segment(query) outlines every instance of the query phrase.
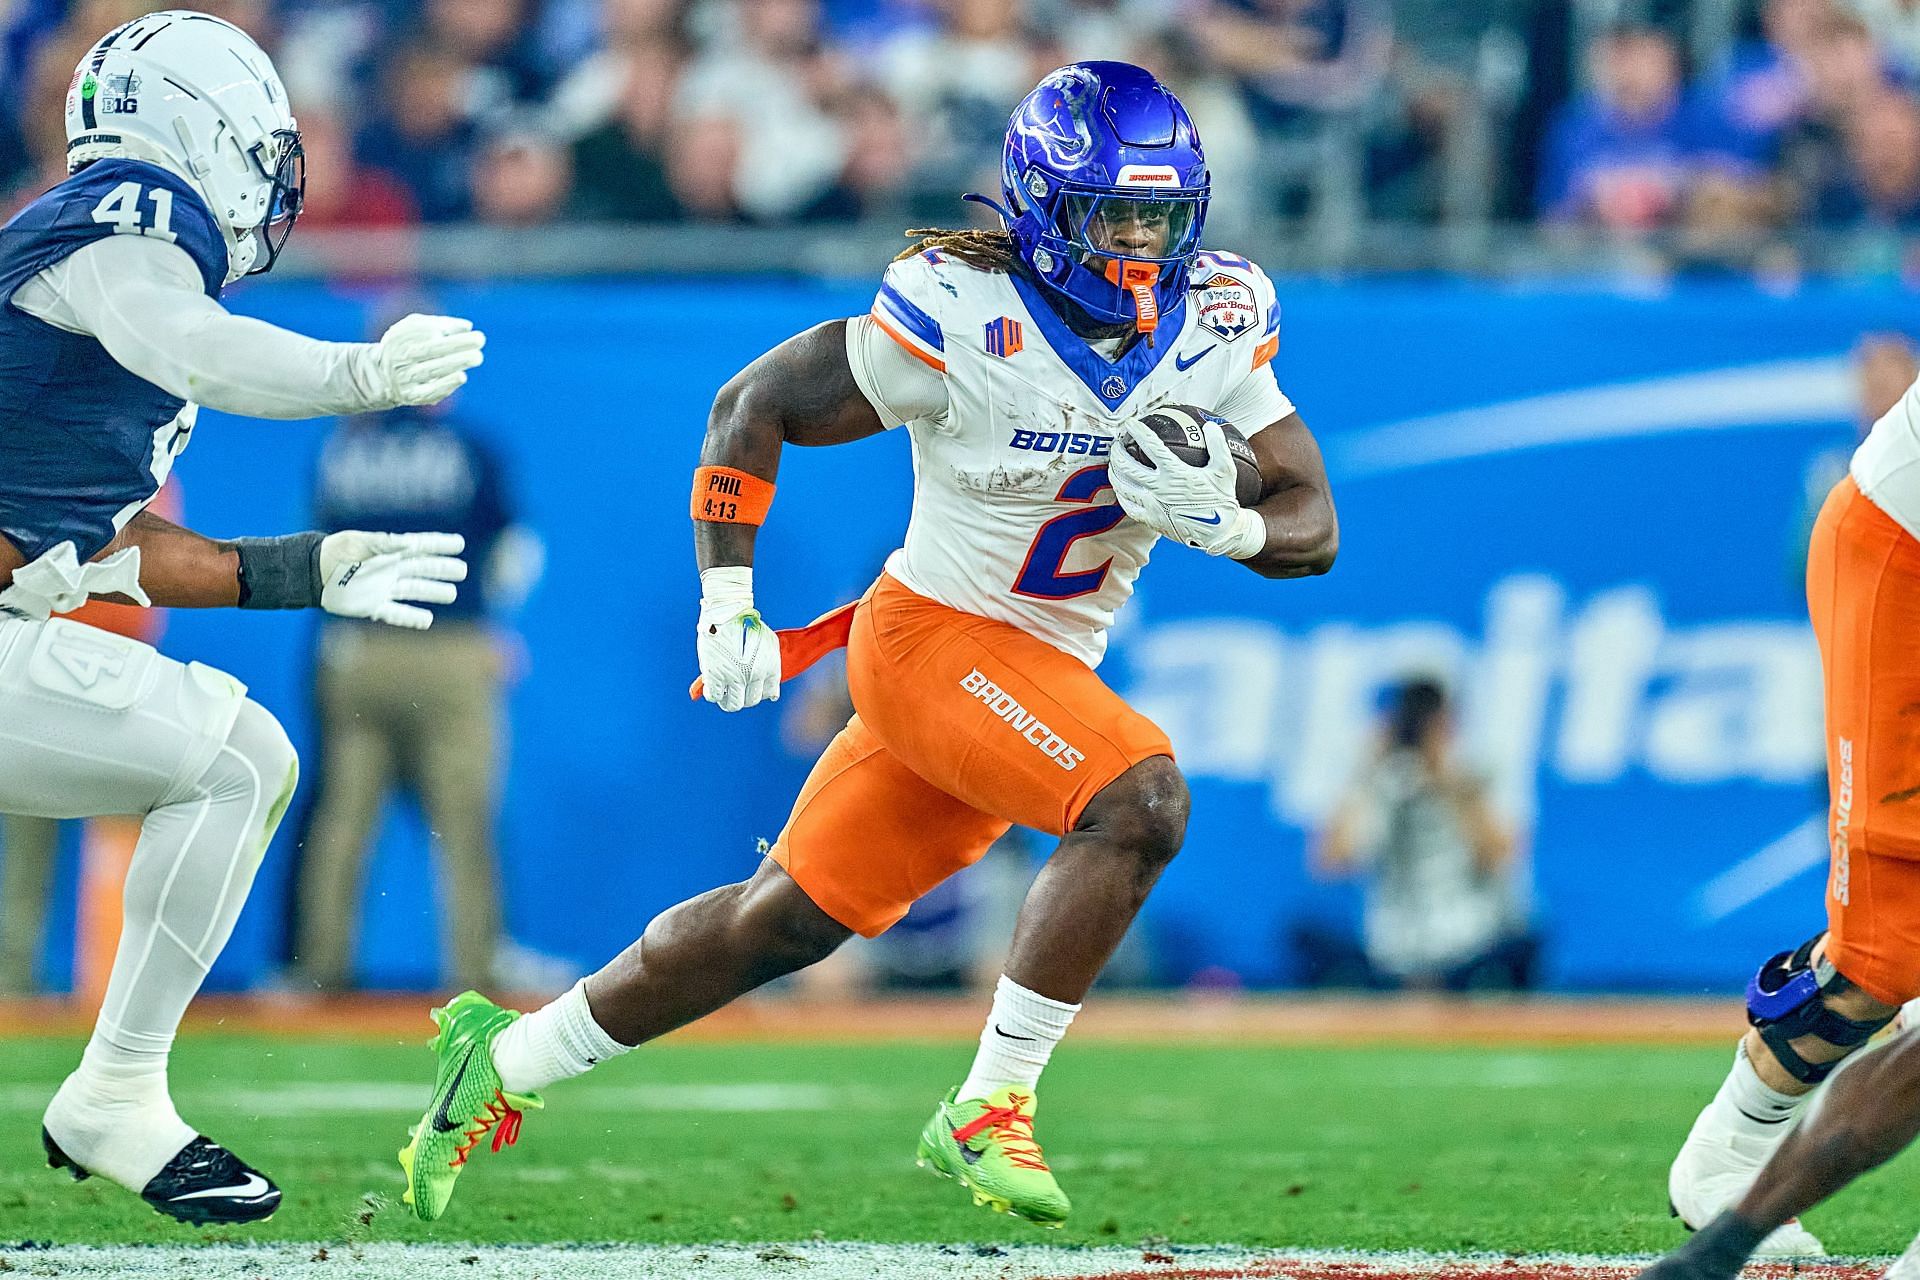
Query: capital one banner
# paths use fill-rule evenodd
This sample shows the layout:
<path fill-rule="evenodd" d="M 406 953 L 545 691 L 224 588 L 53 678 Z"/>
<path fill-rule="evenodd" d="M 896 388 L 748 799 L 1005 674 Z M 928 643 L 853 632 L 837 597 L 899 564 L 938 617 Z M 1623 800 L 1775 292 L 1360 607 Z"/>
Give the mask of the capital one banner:
<path fill-rule="evenodd" d="M 1315 883 L 1304 868 L 1305 845 L 1369 745 L 1381 690 L 1410 672 L 1442 673 L 1460 690 L 1470 752 L 1525 835 L 1534 906 L 1556 986 L 1733 990 L 1756 961 L 1819 928 L 1824 853 L 1819 675 L 1799 583 L 1808 506 L 1851 444 L 1856 410 L 1847 353 L 1862 331 L 1920 322 L 1904 295 L 1819 289 L 1786 298 L 1716 286 L 1629 297 L 1595 291 L 1510 291 L 1455 283 L 1283 284 L 1280 377 L 1325 448 L 1342 524 L 1340 561 L 1325 579 L 1280 583 L 1163 543 L 1125 614 L 1102 674 L 1171 733 L 1195 794 L 1189 842 L 1149 904 L 1148 938 L 1166 977 L 1278 984 L 1291 970 L 1281 939 L 1294 920 L 1352 911 L 1353 891 Z M 605 282 L 450 289 L 437 302 L 489 330 L 488 359 L 459 404 L 506 452 L 523 515 L 547 542 L 548 576 L 514 624 L 527 654 L 501 811 L 509 928 L 521 942 L 597 964 L 672 901 L 752 871 L 758 840 L 776 835 L 809 762 L 780 706 L 729 716 L 687 699 L 697 584 L 687 520 L 687 485 L 714 392 L 735 370 L 788 334 L 869 305 L 868 287 L 717 279 L 691 284 Z M 906 439 L 894 433 L 834 450 L 788 450 L 756 573 L 763 608 L 779 625 L 799 622 L 860 591 L 904 529 L 911 483 Z M 190 520 L 218 536 L 302 528 L 320 424 L 252 423 L 209 415 L 181 467 Z M 312 621 L 286 616 L 178 613 L 164 647 L 232 670 L 311 745 L 306 679 Z M 372 864 L 363 968 L 372 982 L 432 983 L 438 974 L 427 839 L 403 811 Z M 273 285 L 244 294 L 241 309 L 330 336 L 359 338 L 371 300 Z M 251 982 L 275 957 L 290 839 L 282 837 L 218 982 Z"/>

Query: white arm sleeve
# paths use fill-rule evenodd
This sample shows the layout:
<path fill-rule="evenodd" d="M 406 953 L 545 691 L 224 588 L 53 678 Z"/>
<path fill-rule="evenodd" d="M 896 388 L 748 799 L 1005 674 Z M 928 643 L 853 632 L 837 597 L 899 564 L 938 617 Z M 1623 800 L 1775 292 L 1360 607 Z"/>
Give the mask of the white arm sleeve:
<path fill-rule="evenodd" d="M 846 343 L 849 362 L 857 384 L 889 430 L 906 422 L 943 419 L 950 406 L 944 376 L 906 351 L 867 315 L 849 318 L 846 325 Z"/>
<path fill-rule="evenodd" d="M 1271 363 L 1260 366 L 1236 383 L 1223 402 L 1213 407 L 1215 413 L 1231 422 L 1249 437 L 1295 413 L 1295 406 L 1278 386 Z"/>
<path fill-rule="evenodd" d="M 380 391 L 375 344 L 325 342 L 231 313 L 204 292 L 199 271 L 187 252 L 165 241 L 145 236 L 115 235 L 89 244 L 21 286 L 12 299 L 15 307 L 62 329 L 93 336 L 126 370 L 176 396 L 216 410 L 257 417 L 291 419 L 359 412 L 392 407 Z"/>

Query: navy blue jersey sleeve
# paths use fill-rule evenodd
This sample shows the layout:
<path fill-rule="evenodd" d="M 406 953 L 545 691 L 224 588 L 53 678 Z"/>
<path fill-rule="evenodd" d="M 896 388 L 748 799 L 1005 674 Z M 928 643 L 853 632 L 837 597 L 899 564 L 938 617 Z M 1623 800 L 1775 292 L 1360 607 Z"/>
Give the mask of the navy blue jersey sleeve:
<path fill-rule="evenodd" d="M 8 268 L 0 282 L 8 297 L 21 283 L 95 241 L 117 234 L 142 235 L 175 244 L 193 257 L 208 295 L 217 298 L 224 284 L 228 260 L 226 241 L 205 202 L 183 179 L 155 165 L 126 160 L 107 160 L 90 165 L 23 210 L 0 234 L 14 252 L 0 254 Z"/>

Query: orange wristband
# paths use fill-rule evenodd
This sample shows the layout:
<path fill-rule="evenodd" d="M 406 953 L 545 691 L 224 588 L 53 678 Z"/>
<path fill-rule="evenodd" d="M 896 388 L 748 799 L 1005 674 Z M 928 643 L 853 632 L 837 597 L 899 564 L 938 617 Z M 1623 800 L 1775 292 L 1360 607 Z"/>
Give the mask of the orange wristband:
<path fill-rule="evenodd" d="M 775 489 L 774 483 L 746 472 L 727 467 L 701 466 L 695 470 L 691 500 L 691 517 L 697 521 L 758 525 L 762 524 L 770 508 Z"/>

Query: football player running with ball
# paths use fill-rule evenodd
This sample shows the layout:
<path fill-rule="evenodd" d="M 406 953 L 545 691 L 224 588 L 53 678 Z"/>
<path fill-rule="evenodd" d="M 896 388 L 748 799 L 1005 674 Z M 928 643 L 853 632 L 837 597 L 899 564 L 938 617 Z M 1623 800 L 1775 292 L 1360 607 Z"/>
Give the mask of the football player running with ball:
<path fill-rule="evenodd" d="M 303 154 L 282 83 L 267 57 L 241 29 L 205 14 L 172 10 L 139 18 L 102 37 L 77 68 L 65 104 L 70 175 L 0 228 L 0 374 L 0 811 L 62 819 L 133 813 L 146 815 L 125 885 L 123 930 L 94 1036 L 44 1113 L 42 1140 L 51 1164 L 126 1186 L 163 1214 L 189 1222 L 243 1222 L 271 1215 L 281 1198 L 272 1182 L 181 1120 L 169 1097 L 167 1062 L 180 1018 L 229 936 L 296 782 L 297 758 L 278 722 L 230 675 L 165 657 L 143 643 L 54 617 L 98 596 L 173 607 L 307 608 L 423 629 L 432 615 L 412 602 L 446 603 L 465 574 L 457 535 L 344 532 L 214 542 L 145 512 L 193 432 L 199 405 L 251 416 L 292 419 L 431 403 L 448 396 L 480 360 L 481 336 L 464 321 L 412 315 L 375 344 L 323 343 L 228 313 L 217 300 L 224 285 L 272 265 L 299 210 Z"/>
<path fill-rule="evenodd" d="M 523 1018 L 469 992 L 440 1011 L 436 1089 L 402 1159 L 415 1213 L 438 1218 L 477 1145 L 510 1143 L 536 1091 L 700 1017 L 770 980 L 823 959 L 853 933 L 881 934 L 937 883 L 978 859 L 1012 822 L 1053 833 L 1061 842 L 1027 895 L 971 1072 L 938 1106 L 919 1139 L 920 1162 L 964 1183 L 977 1203 L 1057 1226 L 1070 1210 L 1035 1137 L 1036 1082 L 1085 995 L 1183 838 L 1189 797 L 1164 732 L 1125 704 L 1096 674 L 1110 624 L 1160 536 L 1277 579 L 1324 573 L 1334 561 L 1337 526 L 1317 445 L 1273 377 L 1279 311 L 1268 277 L 1246 259 L 1199 249 L 1209 185 L 1199 140 L 1183 106 L 1145 70 L 1099 61 L 1055 70 L 1018 106 L 1005 139 L 1003 231 L 930 233 L 887 271 L 870 315 L 824 323 L 762 355 L 719 393 L 692 492 L 702 590 L 696 645 L 706 699 L 731 712 L 777 697 L 782 678 L 845 642 L 855 715 L 816 765 L 771 853 L 753 877 L 665 910 L 627 951 L 553 1003 Z M 918 476 L 907 540 L 863 599 L 797 631 L 775 635 L 755 612 L 751 561 L 784 446 L 850 442 L 906 423 Z M 1185 462 L 1140 420 L 1158 407 L 1198 428 L 1206 463 Z M 1224 419 L 1246 430 L 1261 482 L 1253 507 L 1240 505 Z"/>

